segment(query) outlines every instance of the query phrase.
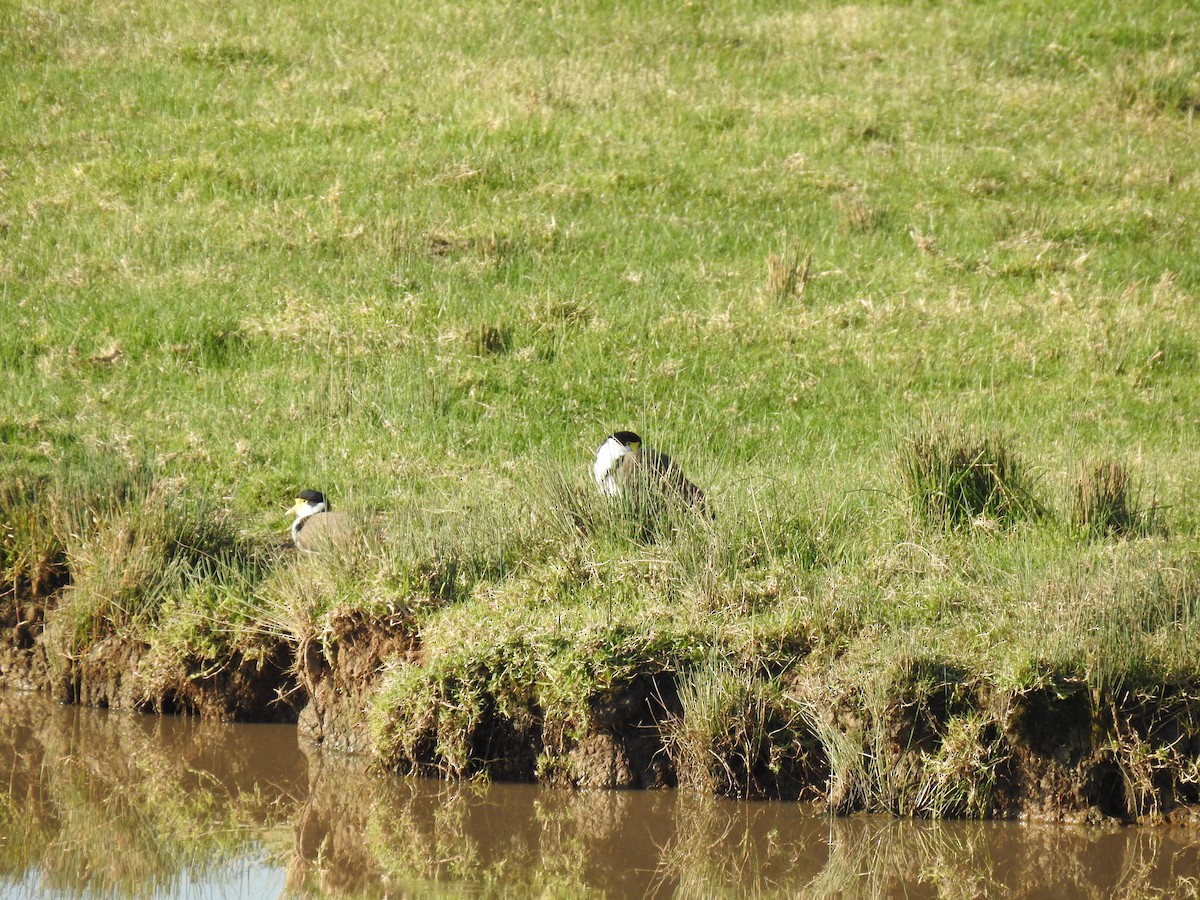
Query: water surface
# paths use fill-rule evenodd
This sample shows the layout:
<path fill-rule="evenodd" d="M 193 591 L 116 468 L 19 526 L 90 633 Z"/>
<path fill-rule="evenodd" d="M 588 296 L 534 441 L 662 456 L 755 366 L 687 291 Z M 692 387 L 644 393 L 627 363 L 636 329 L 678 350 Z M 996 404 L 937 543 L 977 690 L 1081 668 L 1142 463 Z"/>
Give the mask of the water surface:
<path fill-rule="evenodd" d="M 290 725 L 225 725 L 60 707 L 38 695 L 0 695 L 0 897 L 548 896 L 552 897 L 731 896 L 876 897 L 1197 897 L 1200 880 L 1200 833 L 1188 828 L 1094 828 L 1006 823 L 929 823 L 868 816 L 834 820 L 794 804 L 717 801 L 673 792 L 573 792 L 522 785 L 468 785 L 368 775 L 343 757 L 302 752 Z"/>

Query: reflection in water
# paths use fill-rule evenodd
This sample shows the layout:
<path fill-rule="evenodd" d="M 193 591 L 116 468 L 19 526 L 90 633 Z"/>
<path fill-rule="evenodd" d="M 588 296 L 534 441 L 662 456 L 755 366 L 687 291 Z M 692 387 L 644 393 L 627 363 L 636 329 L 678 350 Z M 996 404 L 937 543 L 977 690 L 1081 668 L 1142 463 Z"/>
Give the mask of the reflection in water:
<path fill-rule="evenodd" d="M 306 793 L 304 761 L 296 746 L 294 727 L 262 726 L 228 729 L 221 726 L 65 708 L 38 695 L 0 693 L 0 885 L 0 895 L 44 896 L 49 890 L 66 894 L 195 895 L 206 887 L 216 896 L 259 896 L 267 871 L 255 863 L 288 846 L 289 826 Z"/>
<path fill-rule="evenodd" d="M 293 727 L 272 725 L 220 725 L 57 707 L 39 696 L 0 694 L 0 895 L 239 896 L 427 896 L 433 894 L 586 896 L 1027 897 L 1198 896 L 1200 835 L 1183 828 L 1106 830 L 1007 823 L 927 823 L 872 817 L 828 819 L 792 804 L 712 801 L 670 792 L 571 792 L 527 786 L 444 783 L 364 775 L 350 759 L 301 753 Z"/>

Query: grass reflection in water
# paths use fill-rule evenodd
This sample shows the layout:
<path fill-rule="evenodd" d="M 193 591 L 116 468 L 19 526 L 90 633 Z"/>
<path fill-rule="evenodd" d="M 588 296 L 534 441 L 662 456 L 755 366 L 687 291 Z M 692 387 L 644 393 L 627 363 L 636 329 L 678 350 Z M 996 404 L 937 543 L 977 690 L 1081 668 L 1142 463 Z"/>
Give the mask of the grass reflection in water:
<path fill-rule="evenodd" d="M 834 819 L 815 816 L 796 804 L 717 801 L 677 792 L 561 791 L 526 785 L 454 784 L 365 774 L 354 759 L 301 751 L 289 726 L 221 725 L 62 708 L 38 696 L 0 694 L 0 716 L 7 725 L 0 740 L 0 894 L 107 896 L 403 896 L 728 896 L 885 897 L 900 894 L 959 898 L 994 896 L 1195 896 L 1200 864 L 1200 837 L 1182 828 L 1092 828 L 973 822 L 927 822 L 868 816 Z"/>
<path fill-rule="evenodd" d="M 0 775 L 6 788 L 0 795 L 0 876 L 12 886 L 23 883 L 35 894 L 51 890 L 70 895 L 173 895 L 202 882 L 217 884 L 244 879 L 253 863 L 286 850 L 289 824 L 303 799 L 304 780 L 286 775 L 268 784 L 254 768 L 265 754 L 287 753 L 296 759 L 276 772 L 296 771 L 300 759 L 291 730 L 271 725 L 232 729 L 202 723 L 62 708 L 39 696 L 0 693 L 0 718 L 7 724 L 0 742 Z"/>

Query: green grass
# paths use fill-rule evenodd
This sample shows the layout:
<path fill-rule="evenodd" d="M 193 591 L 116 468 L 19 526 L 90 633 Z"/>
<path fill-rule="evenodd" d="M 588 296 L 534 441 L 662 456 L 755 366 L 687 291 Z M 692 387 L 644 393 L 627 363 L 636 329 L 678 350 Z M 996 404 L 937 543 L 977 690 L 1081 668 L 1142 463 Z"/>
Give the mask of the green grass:
<path fill-rule="evenodd" d="M 484 672 L 502 706 L 512 671 L 533 680 L 537 702 L 574 723 L 609 677 L 652 660 L 674 673 L 713 657 L 759 678 L 740 693 L 720 686 L 725 667 L 692 688 L 762 706 L 800 659 L 846 685 L 912 654 L 1018 693 L 1052 674 L 1104 686 L 1188 681 L 1200 675 L 1194 617 L 1200 532 L 1195 372 L 1200 356 L 1196 110 L 1200 105 L 1200 11 L 1112 4 L 659 4 L 431 4 L 408 8 L 335 0 L 265 7 L 233 2 L 219 8 L 8 3 L 0 11 L 0 454 L 12 485 L 53 478 L 72 513 L 90 507 L 80 483 L 105 466 L 145 467 L 144 490 L 187 499 L 167 519 L 203 509 L 230 530 L 221 546 L 278 540 L 294 490 L 312 486 L 377 524 L 376 543 L 315 579 L 285 566 L 265 573 L 252 553 L 159 586 L 157 607 L 190 624 L 230 616 L 249 629 L 310 636 L 338 605 L 408 610 L 431 665 L 399 677 L 389 696 L 441 697 L 449 672 Z M 649 531 L 591 495 L 587 482 L 593 449 L 615 428 L 635 428 L 706 491 L 715 522 L 679 515 Z M 982 441 L 992 467 L 1020 463 L 1021 481 L 962 513 L 916 506 L 963 476 L 913 468 L 913 452 L 942 436 Z M 5 488 L 5 577 L 18 585 L 81 532 L 40 521 L 36 496 Z M 1136 495 L 1089 494 L 1079 475 L 1097 460 L 1116 460 Z M 212 640 L 182 624 L 163 633 L 190 645 Z M 954 718 L 956 734 L 979 732 L 980 710 Z M 936 809 L 974 808 L 970 784 Z M 126 514 L 115 507 L 92 522 L 99 535 Z"/>

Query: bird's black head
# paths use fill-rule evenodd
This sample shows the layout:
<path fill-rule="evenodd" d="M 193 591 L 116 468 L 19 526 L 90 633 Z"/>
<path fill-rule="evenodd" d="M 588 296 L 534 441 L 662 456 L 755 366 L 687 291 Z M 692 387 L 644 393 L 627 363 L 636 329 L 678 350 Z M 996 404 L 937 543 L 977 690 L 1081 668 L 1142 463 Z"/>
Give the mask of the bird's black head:
<path fill-rule="evenodd" d="M 309 503 L 316 504 L 325 503 L 325 496 L 319 491 L 305 489 L 300 491 L 295 495 L 297 500 L 305 501 Z"/>
<path fill-rule="evenodd" d="M 615 432 L 610 436 L 619 442 L 627 446 L 637 446 L 641 444 L 641 438 L 637 433 L 625 430 Z"/>

